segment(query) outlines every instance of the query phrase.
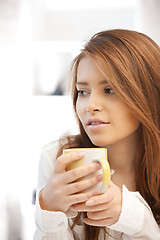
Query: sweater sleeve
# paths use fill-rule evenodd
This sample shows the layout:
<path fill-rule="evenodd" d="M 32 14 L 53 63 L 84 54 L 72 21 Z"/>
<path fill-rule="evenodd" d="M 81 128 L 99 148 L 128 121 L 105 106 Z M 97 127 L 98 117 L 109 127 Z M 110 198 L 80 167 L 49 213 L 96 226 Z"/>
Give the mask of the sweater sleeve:
<path fill-rule="evenodd" d="M 41 208 L 39 202 L 39 194 L 41 190 L 46 184 L 49 178 L 52 173 L 54 164 L 56 157 L 58 149 L 58 142 L 53 142 L 47 145 L 46 145 L 41 154 L 39 165 L 38 176 L 38 181 L 36 195 L 36 205 L 35 216 L 36 230 L 34 234 L 33 240 L 56 240 L 64 240 L 62 239 L 69 240 L 73 240 L 74 238 L 71 230 L 68 223 L 68 215 L 62 212 L 54 212 L 43 210 Z"/>
<path fill-rule="evenodd" d="M 119 220 L 113 225 L 109 226 L 109 228 L 123 233 L 131 237 L 131 239 L 140 240 L 156 240 L 160 239 L 160 229 L 158 225 L 155 220 L 151 210 L 149 206 L 140 194 L 139 192 L 133 192 L 129 191 L 123 184 L 123 192 L 122 211 Z"/>

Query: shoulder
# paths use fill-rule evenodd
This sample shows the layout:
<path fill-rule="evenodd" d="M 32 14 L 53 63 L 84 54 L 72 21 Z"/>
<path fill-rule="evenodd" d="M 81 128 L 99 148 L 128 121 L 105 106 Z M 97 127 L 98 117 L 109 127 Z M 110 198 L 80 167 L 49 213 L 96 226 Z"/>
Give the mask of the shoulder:
<path fill-rule="evenodd" d="M 53 154 L 57 152 L 58 152 L 60 141 L 61 140 L 57 140 L 47 143 L 44 147 L 43 145 L 42 152 L 47 153 L 53 153 Z"/>
<path fill-rule="evenodd" d="M 45 186 L 48 180 L 52 173 L 54 166 L 55 163 L 57 158 L 57 154 L 59 147 L 59 141 L 53 141 L 48 143 L 41 149 L 40 160 L 39 158 L 38 176 L 37 191 L 38 191 L 44 186 Z"/>
<path fill-rule="evenodd" d="M 70 137 L 63 137 L 57 140 L 52 141 L 48 143 L 44 146 L 42 148 L 41 154 L 41 158 L 43 158 L 43 161 L 49 161 L 53 163 L 56 160 L 57 156 L 59 150 L 64 148 L 65 144 L 66 146 L 68 142 L 68 138 Z"/>
<path fill-rule="evenodd" d="M 53 141 L 48 143 L 42 148 L 41 157 L 41 162 L 43 162 L 43 164 L 48 163 L 48 164 L 53 166 L 55 161 L 56 161 L 57 156 L 59 149 L 61 153 L 65 148 L 73 147 L 75 143 L 75 136 L 73 135 L 74 136 L 70 135 L 72 136 L 65 136 L 61 138 L 58 140 Z"/>
<path fill-rule="evenodd" d="M 45 145 L 42 149 L 41 156 L 41 160 L 42 162 L 46 162 L 46 161 L 53 164 L 55 161 L 57 157 L 57 155 L 59 148 L 60 144 L 59 140 L 55 140 L 55 141 L 50 142 Z"/>

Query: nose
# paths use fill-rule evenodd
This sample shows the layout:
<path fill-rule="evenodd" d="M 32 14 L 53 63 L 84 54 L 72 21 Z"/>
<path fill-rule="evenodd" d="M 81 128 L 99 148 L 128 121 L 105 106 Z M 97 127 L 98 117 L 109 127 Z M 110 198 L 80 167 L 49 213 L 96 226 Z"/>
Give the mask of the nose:
<path fill-rule="evenodd" d="M 103 106 L 103 104 L 100 98 L 96 93 L 92 93 L 90 96 L 89 101 L 87 106 L 86 111 L 92 113 L 99 111 L 102 111 L 103 107 L 102 104 Z"/>

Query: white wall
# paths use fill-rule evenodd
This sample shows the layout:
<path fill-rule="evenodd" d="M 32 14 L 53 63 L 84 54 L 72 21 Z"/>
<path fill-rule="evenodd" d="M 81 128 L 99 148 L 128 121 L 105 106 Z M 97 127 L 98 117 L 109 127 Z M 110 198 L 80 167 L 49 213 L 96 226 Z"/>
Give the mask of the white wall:
<path fill-rule="evenodd" d="M 141 28 L 143 32 L 144 32 L 152 38 L 160 45 L 160 1 L 158 0 L 140 0 L 140 14 Z"/>
<path fill-rule="evenodd" d="M 138 6 L 138 1 L 123 1 L 125 0 L 117 1 L 105 1 L 101 0 L 97 1 L 76 1 L 76 6 L 74 1 L 67 1 L 67 6 L 62 0 L 58 5 L 57 3 L 58 7 L 49 0 L 45 1 L 41 0 L 41 4 L 38 4 L 38 12 L 36 5 L 36 0 L 32 1 L 33 12 L 33 37 L 34 41 L 57 41 L 55 40 L 66 41 L 64 40 L 71 41 L 76 40 L 80 41 L 85 40 L 95 32 L 112 28 L 127 28 L 134 29 L 135 14 L 137 10 Z M 48 5 L 43 3 L 48 2 Z M 63 2 L 61 5 L 61 8 L 59 4 Z"/>

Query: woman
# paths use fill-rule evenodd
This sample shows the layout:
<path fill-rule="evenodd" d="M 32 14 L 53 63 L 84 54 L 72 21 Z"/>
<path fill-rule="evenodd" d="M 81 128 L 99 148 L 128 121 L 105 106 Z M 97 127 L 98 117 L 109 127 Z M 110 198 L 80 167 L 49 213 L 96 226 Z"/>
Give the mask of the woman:
<path fill-rule="evenodd" d="M 133 31 L 116 29 L 101 32 L 94 35 L 75 59 L 72 66 L 72 90 L 73 104 L 77 117 L 80 131 L 80 135 L 65 137 L 58 142 L 52 142 L 45 147 L 42 153 L 39 170 L 38 190 L 36 217 L 37 229 L 34 239 L 83 239 L 87 240 L 110 239 L 121 239 L 125 240 L 136 239 L 160 240 L 160 119 L 160 47 L 146 35 Z M 95 172 L 101 167 L 95 163 L 66 172 L 67 163 L 78 160 L 83 156 L 75 152 L 62 155 L 63 149 L 77 147 L 106 147 L 108 151 L 108 157 L 111 168 L 115 171 L 107 191 L 103 194 L 93 191 L 82 193 L 82 191 L 102 181 L 102 175 L 74 183 L 77 179 Z"/>

